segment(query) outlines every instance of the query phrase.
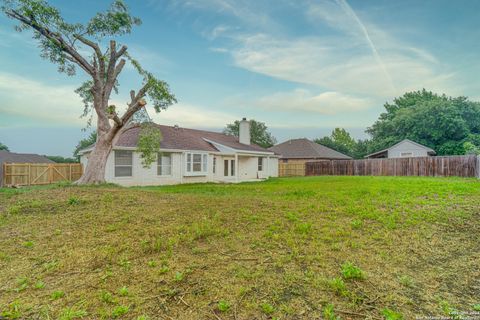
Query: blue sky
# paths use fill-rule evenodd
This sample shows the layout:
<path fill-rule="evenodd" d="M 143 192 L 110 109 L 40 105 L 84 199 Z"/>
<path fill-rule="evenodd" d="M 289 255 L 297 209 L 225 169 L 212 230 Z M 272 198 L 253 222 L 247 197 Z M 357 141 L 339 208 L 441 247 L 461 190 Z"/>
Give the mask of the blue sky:
<path fill-rule="evenodd" d="M 119 39 L 146 68 L 169 83 L 179 102 L 158 115 L 150 108 L 149 113 L 157 123 L 218 130 L 237 119 L 246 117 L 265 122 L 279 141 L 299 137 L 314 138 L 328 134 L 334 127 L 344 127 L 356 137 L 365 137 L 363 131 L 377 119 L 385 102 L 408 91 L 424 88 L 449 95 L 464 95 L 476 100 L 480 98 L 478 76 L 480 72 L 478 57 L 480 42 L 480 1 L 460 1 L 425 0 L 421 1 L 269 0 L 148 0 L 144 1 L 126 1 L 132 13 L 144 22 L 129 35 Z M 81 130 L 87 122 L 80 118 L 83 104 L 73 91 L 85 79 L 80 70 L 75 78 L 57 73 L 55 66 L 42 59 L 30 32 L 15 33 L 12 20 L 0 16 L 0 141 L 8 145 L 12 151 L 70 156 L 77 142 L 88 133 Z M 84 22 L 95 13 L 108 7 L 110 1 L 50 1 L 72 22 Z M 129 90 L 139 88 L 140 80 L 132 68 L 126 68 L 121 76 L 120 94 L 111 98 L 118 107 L 125 106 Z"/>

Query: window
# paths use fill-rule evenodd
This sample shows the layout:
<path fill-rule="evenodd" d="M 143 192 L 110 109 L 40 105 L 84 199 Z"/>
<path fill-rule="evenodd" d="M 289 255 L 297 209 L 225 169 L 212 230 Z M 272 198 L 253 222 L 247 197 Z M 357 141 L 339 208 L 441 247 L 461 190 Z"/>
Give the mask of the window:
<path fill-rule="evenodd" d="M 228 176 L 229 175 L 228 172 L 229 174 L 228 166 L 229 160 L 224 160 L 224 176 Z"/>
<path fill-rule="evenodd" d="M 157 164 L 157 175 L 162 176 L 170 176 L 172 172 L 172 167 L 171 154 L 169 153 L 158 153 Z"/>
<path fill-rule="evenodd" d="M 412 157 L 413 155 L 413 153 L 411 152 L 401 152 L 400 155 L 402 157 Z"/>
<path fill-rule="evenodd" d="M 263 157 L 259 157 L 258 160 L 258 171 L 263 171 Z"/>
<path fill-rule="evenodd" d="M 186 171 L 187 175 L 206 175 L 208 170 L 208 154 L 198 153 L 187 153 L 186 158 Z"/>
<path fill-rule="evenodd" d="M 231 160 L 231 176 L 235 176 L 235 160 Z"/>
<path fill-rule="evenodd" d="M 117 151 L 114 151 L 115 156 L 114 163 L 115 169 L 114 171 L 115 177 L 131 177 L 132 175 L 132 165 L 133 161 L 132 156 L 132 151 L 119 150 L 115 150 Z"/>
<path fill-rule="evenodd" d="M 216 171 L 216 157 L 214 157 L 213 160 L 213 172 L 215 175 Z"/>

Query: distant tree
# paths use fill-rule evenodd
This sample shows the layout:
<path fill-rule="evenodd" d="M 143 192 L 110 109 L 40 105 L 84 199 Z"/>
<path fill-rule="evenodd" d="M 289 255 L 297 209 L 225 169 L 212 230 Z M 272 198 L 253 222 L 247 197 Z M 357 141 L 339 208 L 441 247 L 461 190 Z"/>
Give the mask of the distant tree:
<path fill-rule="evenodd" d="M 351 156 L 353 156 L 355 146 L 356 142 L 346 130 L 342 128 L 335 128 L 332 132 L 330 136 L 326 136 L 322 138 L 314 139 L 315 142 L 323 145 L 345 154 Z"/>
<path fill-rule="evenodd" d="M 77 69 L 81 69 L 88 78 L 76 91 L 84 101 L 84 116 L 91 116 L 94 112 L 97 120 L 96 127 L 98 136 L 96 144 L 90 154 L 88 164 L 82 176 L 77 182 L 81 184 L 100 183 L 105 182 L 105 169 L 107 157 L 112 149 L 113 142 L 128 126 L 132 117 L 146 105 L 147 97 L 158 113 L 176 101 L 167 83 L 156 78 L 154 74 L 143 69 L 138 61 L 131 57 L 126 45 L 118 45 L 115 39 L 130 33 L 133 28 L 141 23 L 140 19 L 131 15 L 123 0 L 114 0 L 109 9 L 98 13 L 85 23 L 70 23 L 65 20 L 58 9 L 52 6 L 46 0 L 3 0 L 1 10 L 10 18 L 17 22 L 16 30 L 20 32 L 26 30 L 31 30 L 41 52 L 40 56 L 59 66 L 57 70 L 70 76 L 75 75 Z M 127 60 L 143 79 L 143 83 L 138 91 L 130 90 L 130 100 L 123 111 L 109 103 L 112 92 L 116 93 L 119 87 L 118 78 L 127 62 Z"/>
<path fill-rule="evenodd" d="M 79 162 L 80 154 L 79 156 L 79 151 L 95 144 L 97 139 L 97 135 L 96 131 L 94 131 L 90 133 L 90 135 L 86 138 L 85 138 L 79 141 L 73 153 L 73 155 Z"/>
<path fill-rule="evenodd" d="M 45 156 L 49 159 L 57 163 L 74 163 L 78 162 L 78 160 L 74 158 L 59 156 Z"/>
<path fill-rule="evenodd" d="M 314 142 L 318 143 L 342 153 L 357 159 L 362 158 L 368 153 L 369 140 L 356 140 L 352 138 L 349 132 L 342 128 L 335 128 L 332 132 L 330 136 L 326 136 L 321 138 L 314 139 Z"/>
<path fill-rule="evenodd" d="M 366 132 L 371 135 L 370 151 L 375 151 L 387 148 L 400 141 L 407 138 L 432 148 L 440 155 L 466 154 L 473 147 L 480 147 L 480 103 L 470 101 L 465 97 L 458 97 L 454 98 L 424 90 L 406 93 L 402 96 L 394 99 L 392 103 L 384 104 L 386 112 L 382 113 L 379 118 Z"/>
<path fill-rule="evenodd" d="M 276 144 L 277 141 L 275 137 L 269 132 L 267 127 L 265 123 L 254 120 L 250 120 L 250 130 L 251 142 L 260 146 L 264 148 L 268 148 Z M 238 137 L 239 133 L 240 121 L 236 120 L 233 124 L 227 124 L 226 128 L 222 131 L 226 134 L 231 135 Z"/>
<path fill-rule="evenodd" d="M 9 148 L 4 144 L 0 142 L 0 150 L 4 150 L 9 151 Z"/>

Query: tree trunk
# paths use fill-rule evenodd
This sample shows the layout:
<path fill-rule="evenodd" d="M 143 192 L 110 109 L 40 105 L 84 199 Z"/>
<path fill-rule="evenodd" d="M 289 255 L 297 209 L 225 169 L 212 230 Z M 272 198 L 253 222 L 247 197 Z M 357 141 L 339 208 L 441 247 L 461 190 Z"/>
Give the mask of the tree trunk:
<path fill-rule="evenodd" d="M 107 159 L 112 149 L 113 139 L 108 136 L 110 136 L 108 133 L 98 137 L 97 142 L 93 150 L 88 156 L 88 160 L 87 165 L 82 176 L 76 183 L 79 184 L 99 184 L 105 182 L 105 170 Z"/>

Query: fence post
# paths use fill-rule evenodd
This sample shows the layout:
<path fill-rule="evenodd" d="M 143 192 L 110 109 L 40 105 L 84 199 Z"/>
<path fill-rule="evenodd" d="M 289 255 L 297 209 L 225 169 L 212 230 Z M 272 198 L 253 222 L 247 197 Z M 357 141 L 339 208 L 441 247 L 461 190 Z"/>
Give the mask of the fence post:
<path fill-rule="evenodd" d="M 31 177 L 30 179 L 31 173 L 31 165 L 32 164 L 28 163 L 28 171 L 27 169 L 28 174 L 27 183 L 29 187 L 31 185 L 30 181 L 31 183 Z"/>

